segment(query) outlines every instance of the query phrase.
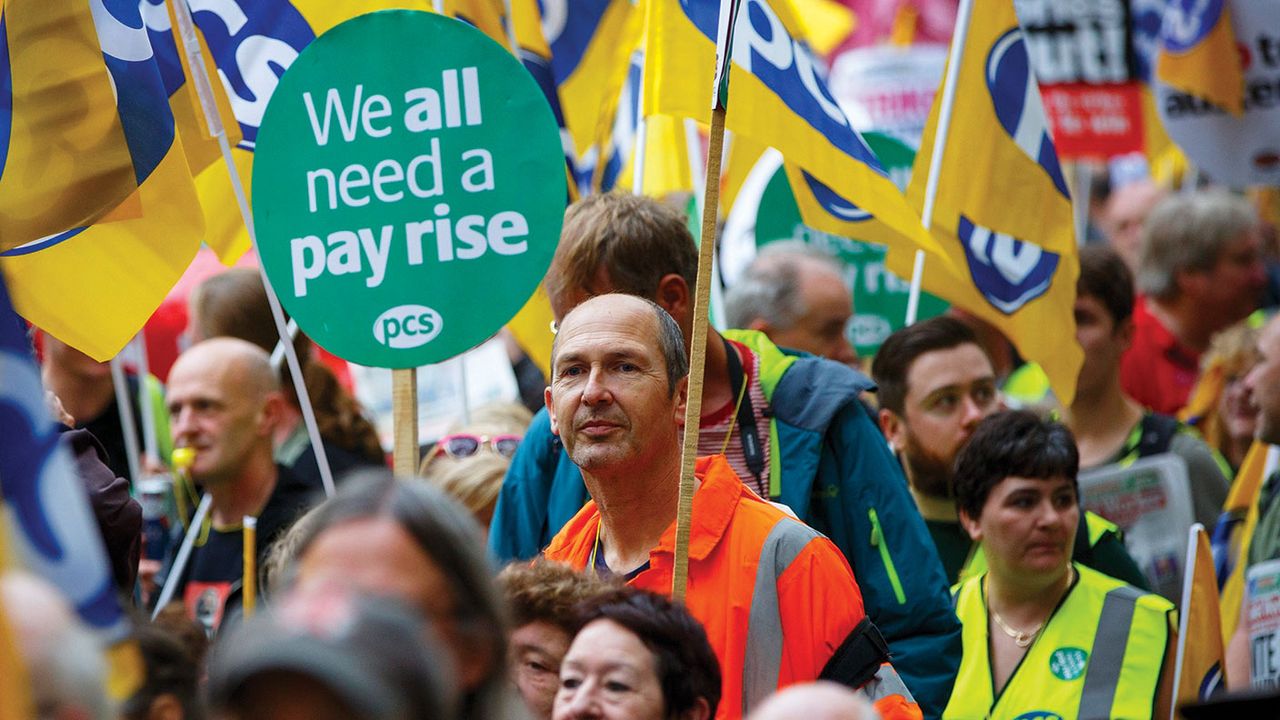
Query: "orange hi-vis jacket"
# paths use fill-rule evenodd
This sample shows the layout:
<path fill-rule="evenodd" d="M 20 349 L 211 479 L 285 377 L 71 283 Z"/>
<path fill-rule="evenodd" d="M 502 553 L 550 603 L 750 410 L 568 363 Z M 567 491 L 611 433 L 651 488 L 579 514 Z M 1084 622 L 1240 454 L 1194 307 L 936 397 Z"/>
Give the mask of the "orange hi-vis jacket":
<path fill-rule="evenodd" d="M 701 483 L 693 498 L 686 607 L 703 625 L 721 666 L 722 693 L 717 720 L 743 717 L 775 690 L 791 684 L 816 680 L 832 656 L 865 616 L 861 594 L 846 559 L 828 539 L 746 488 L 722 455 L 698 458 L 695 474 Z M 598 538 L 600 518 L 596 503 L 590 502 L 551 540 L 544 557 L 582 569 L 589 563 Z M 921 718 L 920 709 L 887 661 L 864 687 L 884 719 Z M 673 521 L 650 554 L 649 565 L 628 582 L 632 586 L 666 595 L 671 593 L 674 555 L 675 525 Z"/>

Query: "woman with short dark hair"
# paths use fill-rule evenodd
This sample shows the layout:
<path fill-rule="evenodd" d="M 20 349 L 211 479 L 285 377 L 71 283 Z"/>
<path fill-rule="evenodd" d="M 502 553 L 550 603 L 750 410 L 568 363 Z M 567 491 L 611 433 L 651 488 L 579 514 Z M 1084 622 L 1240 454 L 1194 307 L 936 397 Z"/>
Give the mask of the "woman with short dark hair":
<path fill-rule="evenodd" d="M 1171 685 L 1164 671 L 1171 669 L 1176 633 L 1172 625 L 1173 606 L 1166 600 L 1070 561 L 1078 522 L 1078 452 L 1070 431 L 1060 423 L 1043 420 L 1027 410 L 993 414 L 980 424 L 956 461 L 955 497 L 961 524 L 986 555 L 988 571 L 960 583 L 955 591 L 957 613 L 962 623 L 963 655 L 953 693 L 943 718 L 1002 717 L 1167 717 Z"/>
<path fill-rule="evenodd" d="M 720 700 L 721 680 L 719 664 L 700 623 L 683 608 L 664 597 L 630 587 L 622 587 L 581 605 L 580 627 L 561 666 L 561 687 L 555 699 L 553 720 L 573 720 L 581 718 L 607 718 L 611 720 L 707 720 L 714 717 Z"/>

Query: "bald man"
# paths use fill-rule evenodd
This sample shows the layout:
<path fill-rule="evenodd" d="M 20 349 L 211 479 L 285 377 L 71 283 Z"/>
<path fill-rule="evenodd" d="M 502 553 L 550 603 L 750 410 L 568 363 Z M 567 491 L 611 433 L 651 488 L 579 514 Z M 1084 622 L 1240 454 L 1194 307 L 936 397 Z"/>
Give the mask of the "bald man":
<path fill-rule="evenodd" d="M 180 356 L 170 372 L 167 399 L 174 445 L 196 451 L 190 474 L 195 484 L 211 496 L 210 527 L 205 540 L 196 546 L 177 586 L 190 615 L 212 633 L 218 628 L 228 609 L 240 606 L 243 570 L 243 520 L 247 515 L 257 518 L 257 547 L 259 559 L 275 537 L 305 509 L 316 490 L 274 462 L 272 437 L 285 403 L 266 351 L 244 340 L 223 337 L 197 343 Z"/>
<path fill-rule="evenodd" d="M 758 709 L 749 716 L 748 720 L 790 720 L 794 718 L 804 718 L 808 720 L 874 720 L 879 717 L 872 705 L 862 696 L 846 687 L 830 681 L 820 681 L 789 686 L 768 698 Z"/>

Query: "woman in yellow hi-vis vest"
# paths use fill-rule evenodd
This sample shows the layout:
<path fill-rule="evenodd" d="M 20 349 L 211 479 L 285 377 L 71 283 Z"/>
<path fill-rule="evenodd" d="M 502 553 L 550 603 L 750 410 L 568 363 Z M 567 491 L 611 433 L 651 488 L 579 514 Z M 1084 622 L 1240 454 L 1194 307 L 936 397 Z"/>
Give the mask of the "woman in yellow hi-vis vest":
<path fill-rule="evenodd" d="M 989 570 L 955 586 L 956 611 L 963 625 L 963 658 L 944 719 L 1063 720 L 1075 718 L 1121 718 L 1131 720 L 1168 716 L 1175 635 L 1171 603 L 1070 561 L 1078 517 L 1078 455 L 1072 435 L 1062 424 L 1042 420 L 1026 410 L 992 415 L 980 425 L 956 462 L 955 495 L 961 522 L 975 542 L 983 541 Z"/>

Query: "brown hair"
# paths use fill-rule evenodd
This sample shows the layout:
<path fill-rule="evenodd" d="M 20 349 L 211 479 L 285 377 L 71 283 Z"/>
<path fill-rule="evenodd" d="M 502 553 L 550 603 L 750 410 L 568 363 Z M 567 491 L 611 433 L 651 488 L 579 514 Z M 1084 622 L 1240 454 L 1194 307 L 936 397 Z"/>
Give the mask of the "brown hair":
<path fill-rule="evenodd" d="M 546 279 L 546 290 L 554 306 L 563 302 L 566 296 L 576 291 L 592 291 L 599 269 L 604 268 L 614 291 L 653 299 L 662 277 L 673 272 L 684 278 L 690 288 L 695 287 L 697 271 L 697 250 L 683 215 L 676 210 L 651 198 L 631 194 L 609 193 L 588 196 L 570 206 L 566 213 L 560 241 Z"/>
<path fill-rule="evenodd" d="M 517 561 L 505 567 L 496 578 L 512 614 L 512 628 L 518 628 L 533 622 L 545 622 L 558 628 L 571 635 L 578 629 L 577 606 L 614 589 L 619 583 L 590 573 L 577 571 L 567 565 L 540 558 L 531 563 Z"/>

